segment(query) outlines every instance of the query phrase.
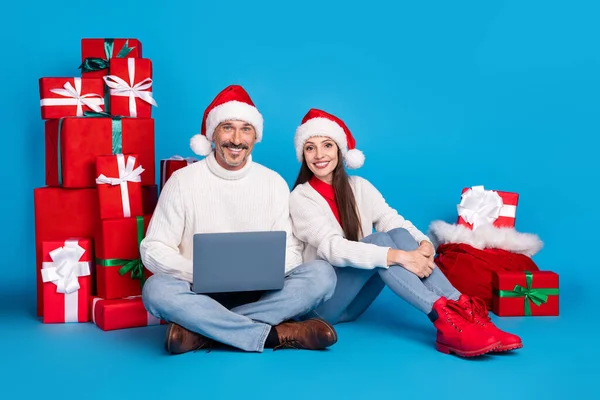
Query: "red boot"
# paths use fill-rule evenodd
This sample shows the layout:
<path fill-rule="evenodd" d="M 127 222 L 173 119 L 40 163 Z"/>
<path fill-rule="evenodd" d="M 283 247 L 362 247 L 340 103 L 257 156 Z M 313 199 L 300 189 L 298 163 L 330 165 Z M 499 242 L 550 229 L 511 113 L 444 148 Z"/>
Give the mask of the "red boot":
<path fill-rule="evenodd" d="M 442 297 L 434 303 L 432 315 L 438 314 L 433 319 L 434 325 L 437 329 L 437 334 L 436 347 L 438 351 L 447 354 L 454 353 L 462 357 L 470 357 L 482 355 L 496 349 L 501 343 L 495 336 L 474 323 L 472 315 L 468 313 L 466 309 L 457 302 Z"/>
<path fill-rule="evenodd" d="M 485 302 L 481 299 L 477 297 L 470 297 L 466 295 L 461 295 L 459 299 L 458 303 L 465 307 L 470 314 L 473 315 L 475 323 L 479 324 L 482 328 L 499 339 L 501 341 L 501 345 L 493 351 L 509 351 L 524 347 L 521 338 L 516 335 L 508 333 L 499 329 L 498 327 L 494 325 L 489 316 Z"/>

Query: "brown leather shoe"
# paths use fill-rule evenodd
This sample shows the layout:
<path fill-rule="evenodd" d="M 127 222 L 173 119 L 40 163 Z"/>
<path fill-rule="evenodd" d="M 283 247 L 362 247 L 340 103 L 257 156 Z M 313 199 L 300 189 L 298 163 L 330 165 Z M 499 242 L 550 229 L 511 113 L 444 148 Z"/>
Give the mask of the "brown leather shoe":
<path fill-rule="evenodd" d="M 275 327 L 278 335 L 279 345 L 275 346 L 274 350 L 285 348 L 316 350 L 324 349 L 331 346 L 337 342 L 337 333 L 331 325 L 322 319 L 311 319 L 301 322 L 290 321 L 281 323 Z"/>
<path fill-rule="evenodd" d="M 205 348 L 211 349 L 213 345 L 214 341 L 204 336 L 186 329 L 175 323 L 169 323 L 166 333 L 165 346 L 166 351 L 172 354 L 180 354 Z"/>

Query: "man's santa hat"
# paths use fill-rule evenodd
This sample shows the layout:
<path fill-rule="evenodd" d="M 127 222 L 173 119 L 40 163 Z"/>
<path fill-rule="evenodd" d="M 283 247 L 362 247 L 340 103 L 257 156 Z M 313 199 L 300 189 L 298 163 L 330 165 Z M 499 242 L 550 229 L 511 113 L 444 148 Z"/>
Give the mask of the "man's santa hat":
<path fill-rule="evenodd" d="M 201 129 L 201 133 L 193 136 L 190 141 L 190 146 L 193 152 L 199 155 L 204 156 L 208 155 L 212 150 L 213 135 L 216 128 L 220 123 L 229 120 L 237 120 L 246 122 L 252 125 L 256 132 L 256 143 L 260 142 L 262 138 L 263 128 L 263 118 L 255 106 L 247 92 L 240 85 L 230 85 L 218 94 L 205 111 L 203 118 Z"/>
<path fill-rule="evenodd" d="M 364 164 L 365 156 L 361 151 L 355 148 L 356 145 L 355 140 L 350 131 L 342 120 L 324 111 L 316 109 L 312 109 L 303 117 L 301 125 L 296 129 L 294 142 L 298 161 L 302 162 L 304 145 L 309 138 L 319 136 L 325 136 L 334 140 L 340 149 L 347 168 L 354 169 L 360 168 Z"/>
<path fill-rule="evenodd" d="M 464 191 L 461 199 L 461 203 L 457 205 L 459 219 L 462 223 L 452 224 L 442 221 L 433 221 L 429 227 L 429 236 L 437 249 L 439 245 L 451 243 L 464 243 L 478 249 L 493 248 L 506 250 L 515 253 L 523 254 L 531 257 L 542 249 L 543 243 L 536 234 L 518 232 L 514 227 L 514 219 L 516 211 L 516 205 L 505 204 L 504 199 L 496 191 L 486 190 L 481 186 L 475 186 Z M 500 222 L 503 217 L 505 222 L 512 220 L 513 227 Z"/>

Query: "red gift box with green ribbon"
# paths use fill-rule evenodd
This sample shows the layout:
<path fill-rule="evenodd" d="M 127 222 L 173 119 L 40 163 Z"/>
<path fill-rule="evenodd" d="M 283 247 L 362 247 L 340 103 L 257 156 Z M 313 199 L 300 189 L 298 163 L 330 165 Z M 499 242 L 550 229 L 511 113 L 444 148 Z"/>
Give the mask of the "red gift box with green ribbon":
<path fill-rule="evenodd" d="M 494 273 L 492 282 L 493 294 L 492 312 L 499 316 L 559 316 L 559 275 L 551 271 L 511 271 Z"/>
<path fill-rule="evenodd" d="M 110 219 L 101 220 L 95 243 L 96 267 L 96 279 L 97 295 L 104 299 L 114 299 L 140 295 L 145 280 L 152 275 L 142 264 L 139 251 L 140 244 L 145 235 L 151 216 L 147 215 L 142 217 Z"/>
<path fill-rule="evenodd" d="M 149 118 L 123 118 L 116 116 L 110 117 L 100 113 L 85 113 L 85 117 L 69 117 L 56 120 L 49 120 L 45 122 L 46 157 L 46 185 L 55 187 L 72 188 L 96 188 L 96 157 L 120 154 L 137 154 L 139 163 L 144 166 L 145 171 L 142 175 L 142 186 L 155 185 L 155 158 L 154 135 L 154 120 Z"/>
<path fill-rule="evenodd" d="M 108 74 L 110 65 L 113 59 L 126 58 L 142 58 L 142 44 L 139 40 L 132 38 L 83 38 L 81 41 L 81 49 L 82 63 L 79 67 L 83 77 L 102 77 Z"/>

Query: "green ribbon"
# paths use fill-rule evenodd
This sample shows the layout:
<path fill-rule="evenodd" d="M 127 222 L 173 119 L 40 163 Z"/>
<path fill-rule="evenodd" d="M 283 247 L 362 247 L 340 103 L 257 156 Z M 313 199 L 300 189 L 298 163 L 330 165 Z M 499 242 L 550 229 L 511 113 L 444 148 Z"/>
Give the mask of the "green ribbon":
<path fill-rule="evenodd" d="M 119 273 L 122 277 L 123 276 L 130 272 L 131 279 L 140 281 L 140 285 L 142 288 L 146 280 L 144 272 L 144 267 L 140 258 L 136 258 L 134 259 L 96 259 L 96 264 L 103 267 L 115 267 L 120 266 Z M 138 252 L 141 242 L 144 237 L 144 217 L 136 216 Z"/>
<path fill-rule="evenodd" d="M 549 296 L 559 294 L 559 288 L 532 288 L 533 276 L 531 271 L 524 271 L 526 276 L 526 287 L 517 284 L 512 290 L 499 290 L 499 297 L 508 298 L 524 297 L 524 312 L 525 316 L 532 316 L 531 303 L 532 303 L 538 306 L 547 302 Z"/>
<path fill-rule="evenodd" d="M 104 112 L 85 111 L 83 117 L 78 118 L 112 118 L 111 135 L 111 150 L 113 155 L 122 154 L 122 120 L 123 116 L 114 116 Z M 63 120 L 66 118 L 73 118 L 71 117 L 64 117 L 59 119 L 58 124 L 57 149 L 58 175 L 59 186 L 62 186 L 63 182 L 62 165 L 61 142 L 61 136 Z"/>
<path fill-rule="evenodd" d="M 79 68 L 82 72 L 88 72 L 97 71 L 109 68 L 110 64 L 110 59 L 113 58 L 114 44 L 114 39 L 104 39 L 105 58 L 95 57 L 91 57 L 85 58 Z M 115 58 L 124 58 L 136 47 L 129 47 L 127 39 L 123 46 L 120 50 Z"/>

